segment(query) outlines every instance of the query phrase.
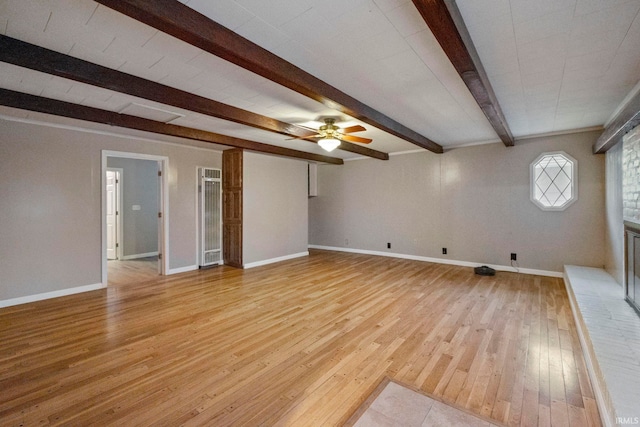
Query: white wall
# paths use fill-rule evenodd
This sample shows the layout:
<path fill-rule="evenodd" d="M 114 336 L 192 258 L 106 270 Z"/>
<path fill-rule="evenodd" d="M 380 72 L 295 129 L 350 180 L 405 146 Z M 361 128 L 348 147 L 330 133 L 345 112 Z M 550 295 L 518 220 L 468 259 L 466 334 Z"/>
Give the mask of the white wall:
<path fill-rule="evenodd" d="M 624 284 L 624 233 L 623 216 L 622 175 L 622 152 L 623 144 L 620 142 L 606 152 L 606 220 L 605 255 L 605 268 L 616 280 L 620 284 Z"/>
<path fill-rule="evenodd" d="M 510 252 L 517 252 L 520 268 L 560 272 L 565 264 L 604 267 L 605 208 L 604 193 L 604 156 L 592 154 L 591 148 L 599 133 L 592 132 L 526 140 L 509 149 L 501 144 L 484 145 L 452 150 L 440 155 L 427 152 L 394 156 L 387 162 L 370 159 L 346 162 L 344 166 L 323 165 L 319 167 L 319 196 L 310 200 L 309 242 L 314 245 L 352 248 L 497 265 L 510 265 Z M 578 200 L 563 212 L 542 211 L 531 202 L 529 196 L 529 164 L 543 152 L 564 150 L 578 161 Z M 442 247 L 448 248 L 448 255 L 442 255 Z M 387 241 L 392 244 L 391 250 L 386 248 Z"/>
<path fill-rule="evenodd" d="M 640 223 L 640 125 L 628 133 L 614 146 L 607 151 L 606 156 L 606 218 L 607 222 L 605 246 L 606 257 L 605 262 L 605 268 L 616 280 L 622 286 L 625 280 L 624 259 L 624 221 Z"/>
<path fill-rule="evenodd" d="M 640 126 L 638 126 L 623 136 L 622 161 L 622 193 L 623 215 L 624 220 L 640 225 Z"/>
<path fill-rule="evenodd" d="M 77 287 L 93 285 L 101 283 L 101 150 L 143 153 L 169 157 L 169 269 L 197 266 L 196 232 L 196 166 L 221 167 L 221 152 L 67 129 L 0 119 L 0 172 L 3 177 L 0 183 L 0 301 Z"/>
<path fill-rule="evenodd" d="M 244 152 L 243 177 L 243 262 L 245 266 L 284 257 L 299 255 L 307 252 L 308 244 L 307 162 L 253 153 Z"/>

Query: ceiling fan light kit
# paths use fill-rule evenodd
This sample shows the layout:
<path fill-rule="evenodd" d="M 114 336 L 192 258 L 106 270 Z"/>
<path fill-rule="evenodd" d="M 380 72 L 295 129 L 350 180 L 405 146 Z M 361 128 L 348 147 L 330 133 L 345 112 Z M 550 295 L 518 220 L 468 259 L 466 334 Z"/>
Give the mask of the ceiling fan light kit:
<path fill-rule="evenodd" d="M 292 138 L 294 139 L 310 139 L 321 138 L 316 142 L 324 149 L 329 152 L 340 146 L 342 140 L 343 141 L 367 144 L 373 141 L 372 139 L 348 135 L 348 133 L 365 131 L 366 129 L 360 125 L 351 126 L 346 128 L 341 128 L 335 125 L 335 118 L 325 118 L 324 120 L 325 124 L 316 129 L 308 129 L 318 133 L 310 136 L 300 136 Z"/>
<path fill-rule="evenodd" d="M 319 139 L 318 143 L 323 149 L 329 152 L 333 151 L 336 148 L 341 144 L 340 140 L 330 137 L 327 138 Z"/>

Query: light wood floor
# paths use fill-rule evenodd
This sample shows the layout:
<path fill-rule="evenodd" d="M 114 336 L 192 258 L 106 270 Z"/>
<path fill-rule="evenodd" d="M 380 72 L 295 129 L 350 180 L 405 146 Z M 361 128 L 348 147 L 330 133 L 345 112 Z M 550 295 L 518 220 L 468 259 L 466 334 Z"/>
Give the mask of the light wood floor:
<path fill-rule="evenodd" d="M 144 282 L 151 279 L 156 279 L 158 275 L 158 256 L 149 257 L 123 261 L 117 260 L 108 260 L 107 267 L 108 272 L 107 277 L 108 285 L 113 286 L 134 285 L 137 283 Z"/>
<path fill-rule="evenodd" d="M 0 425 L 265 425 L 325 426 L 343 423 L 386 375 L 473 411 L 509 425 L 599 425 L 598 416 L 564 286 L 559 279 L 500 272 L 496 277 L 478 277 L 468 268 L 353 254 L 313 251 L 310 256 L 245 271 L 224 267 L 158 278 L 132 286 L 113 286 L 103 290 L 0 309 Z"/>

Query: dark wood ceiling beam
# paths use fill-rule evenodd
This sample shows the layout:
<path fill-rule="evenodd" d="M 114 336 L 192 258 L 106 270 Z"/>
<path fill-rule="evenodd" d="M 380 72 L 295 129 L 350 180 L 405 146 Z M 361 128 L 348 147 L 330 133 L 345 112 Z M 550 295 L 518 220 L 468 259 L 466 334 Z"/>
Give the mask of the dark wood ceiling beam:
<path fill-rule="evenodd" d="M 258 152 L 312 161 L 340 165 L 344 163 L 342 159 L 295 150 L 228 136 L 182 126 L 168 124 L 152 120 L 100 109 L 4 89 L 0 89 L 0 105 L 31 111 L 59 116 L 124 128 L 183 138 L 245 149 Z"/>
<path fill-rule="evenodd" d="M 638 92 L 617 115 L 613 121 L 607 126 L 601 135 L 594 144 L 593 149 L 594 154 L 600 154 L 604 153 L 617 144 L 625 134 L 640 124 L 640 92 Z"/>
<path fill-rule="evenodd" d="M 235 64 L 277 83 L 373 126 L 435 153 L 443 153 L 442 147 L 436 143 L 321 80 L 237 34 L 176 0 L 97 0 L 97 2 Z"/>
<path fill-rule="evenodd" d="M 80 82 L 188 110 L 272 132 L 290 136 L 305 137 L 315 134 L 307 129 L 232 106 L 184 91 L 92 63 L 6 36 L 0 34 L 0 61 Z M 382 160 L 388 160 L 388 154 L 356 144 L 342 143 L 339 149 Z"/>
<path fill-rule="evenodd" d="M 451 62 L 461 77 L 497 134 L 506 146 L 514 146 L 514 140 L 506 120 L 489 81 L 458 8 L 453 0 L 413 0 L 413 2 Z"/>

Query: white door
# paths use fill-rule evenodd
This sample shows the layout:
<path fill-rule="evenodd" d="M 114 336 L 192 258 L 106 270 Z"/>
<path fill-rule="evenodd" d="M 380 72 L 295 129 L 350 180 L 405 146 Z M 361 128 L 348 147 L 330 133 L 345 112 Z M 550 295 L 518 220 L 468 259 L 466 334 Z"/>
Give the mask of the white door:
<path fill-rule="evenodd" d="M 118 245 L 118 192 L 119 175 L 118 171 L 108 170 L 106 172 L 106 217 L 107 239 L 107 259 L 113 260 L 118 258 L 118 253 L 117 249 Z"/>

